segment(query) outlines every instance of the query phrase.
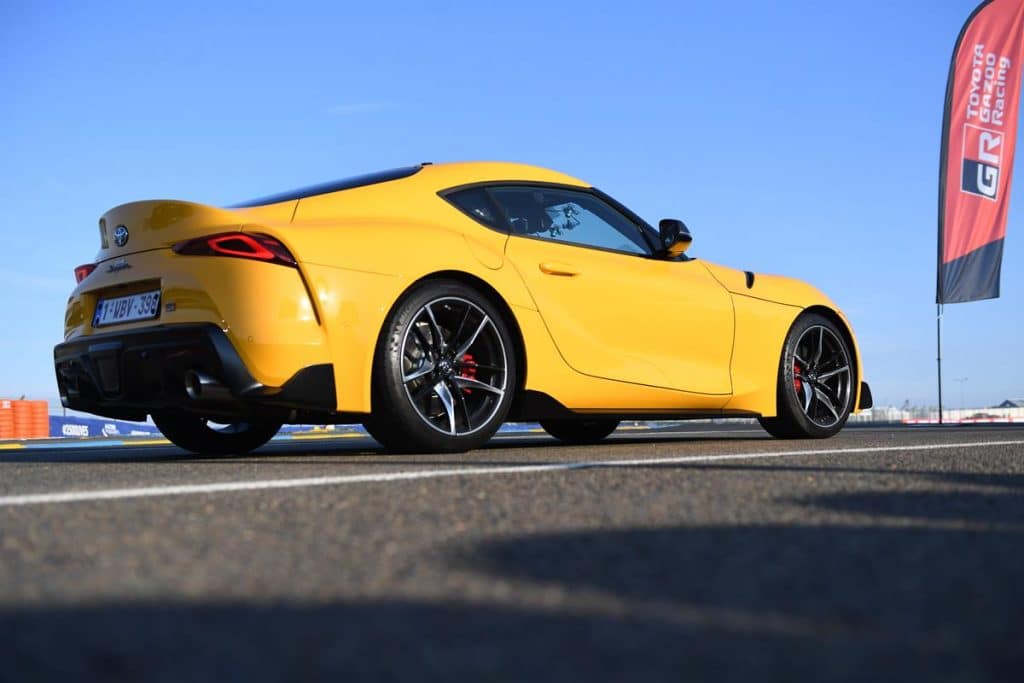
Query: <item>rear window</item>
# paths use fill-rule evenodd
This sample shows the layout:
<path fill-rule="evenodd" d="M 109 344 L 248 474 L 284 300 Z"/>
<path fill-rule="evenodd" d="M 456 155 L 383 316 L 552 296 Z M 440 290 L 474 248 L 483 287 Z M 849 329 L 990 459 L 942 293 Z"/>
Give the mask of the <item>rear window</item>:
<path fill-rule="evenodd" d="M 447 200 L 468 215 L 489 227 L 504 231 L 508 231 L 498 214 L 498 207 L 491 199 L 484 187 L 478 187 L 448 193 L 441 195 Z"/>
<path fill-rule="evenodd" d="M 247 201 L 232 205 L 227 208 L 241 208 L 261 206 L 299 199 L 401 179 L 411 176 L 420 171 L 423 165 L 416 165 L 360 175 L 334 181 L 323 183 Z"/>

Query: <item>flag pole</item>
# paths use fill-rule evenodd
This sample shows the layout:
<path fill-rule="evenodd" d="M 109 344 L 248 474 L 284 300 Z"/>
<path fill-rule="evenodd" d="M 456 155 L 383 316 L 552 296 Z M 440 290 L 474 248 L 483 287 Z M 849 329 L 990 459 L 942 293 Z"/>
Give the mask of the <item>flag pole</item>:
<path fill-rule="evenodd" d="M 941 343 L 941 323 L 943 311 L 943 304 L 937 304 L 937 365 L 939 417 L 939 424 L 943 425 L 943 411 L 942 388 L 942 366 Z"/>

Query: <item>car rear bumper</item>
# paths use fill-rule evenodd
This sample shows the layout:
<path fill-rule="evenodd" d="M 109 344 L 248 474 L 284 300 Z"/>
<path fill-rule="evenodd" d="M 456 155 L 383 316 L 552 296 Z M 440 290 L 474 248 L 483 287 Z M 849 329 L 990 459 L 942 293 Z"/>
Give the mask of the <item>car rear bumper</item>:
<path fill-rule="evenodd" d="M 332 413 L 336 407 L 334 373 L 332 364 L 320 364 L 303 367 L 279 387 L 269 387 L 255 380 L 224 331 L 214 324 L 200 323 L 157 326 L 81 337 L 56 346 L 54 350 L 55 371 L 63 405 L 68 408 L 116 418 L 141 420 L 154 411 L 175 408 L 212 416 L 242 416 L 267 413 L 284 416 L 293 409 L 309 413 Z M 186 378 L 190 372 L 209 381 L 205 390 L 191 395 L 186 391 Z"/>

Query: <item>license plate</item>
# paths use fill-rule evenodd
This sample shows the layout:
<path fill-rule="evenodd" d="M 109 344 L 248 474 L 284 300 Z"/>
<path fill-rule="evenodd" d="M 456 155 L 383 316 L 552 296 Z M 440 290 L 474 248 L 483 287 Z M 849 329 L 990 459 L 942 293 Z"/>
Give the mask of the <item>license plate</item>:
<path fill-rule="evenodd" d="M 157 318 L 160 310 L 160 290 L 152 291 L 114 298 L 100 299 L 97 304 L 93 320 L 93 326 L 97 327 Z"/>

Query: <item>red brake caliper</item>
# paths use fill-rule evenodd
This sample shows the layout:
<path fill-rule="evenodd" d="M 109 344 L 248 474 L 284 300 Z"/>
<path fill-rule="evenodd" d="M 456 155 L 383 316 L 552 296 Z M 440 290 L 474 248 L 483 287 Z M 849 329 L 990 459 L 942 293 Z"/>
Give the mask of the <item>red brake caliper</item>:
<path fill-rule="evenodd" d="M 802 380 L 797 376 L 800 372 L 800 368 L 797 362 L 795 360 L 793 365 L 794 375 L 794 381 L 793 381 L 798 397 L 802 392 Z"/>
<path fill-rule="evenodd" d="M 473 366 L 463 368 L 459 376 L 475 380 L 477 377 L 477 369 L 475 366 L 475 360 L 472 355 L 473 354 L 465 353 L 461 359 L 462 363 L 469 364 L 473 364 Z M 472 393 L 472 389 L 463 389 L 463 392 L 468 395 Z"/>

